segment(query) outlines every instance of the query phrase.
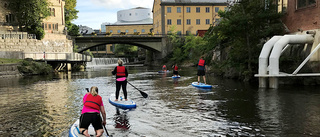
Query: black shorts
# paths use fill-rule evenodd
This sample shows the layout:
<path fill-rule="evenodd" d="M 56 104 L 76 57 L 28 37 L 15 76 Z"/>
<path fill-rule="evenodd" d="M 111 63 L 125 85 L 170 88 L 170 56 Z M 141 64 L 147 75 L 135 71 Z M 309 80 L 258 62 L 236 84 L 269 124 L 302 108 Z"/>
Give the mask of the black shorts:
<path fill-rule="evenodd" d="M 205 70 L 198 70 L 197 75 L 198 76 L 204 76 L 205 74 Z"/>
<path fill-rule="evenodd" d="M 93 126 L 95 130 L 102 129 L 103 129 L 102 124 L 102 122 L 101 117 L 99 113 L 85 113 L 81 115 L 80 118 L 80 128 L 83 128 L 88 129 L 89 125 L 92 124 L 92 126 Z"/>
<path fill-rule="evenodd" d="M 178 75 L 178 71 L 173 71 L 174 76 L 175 75 Z"/>

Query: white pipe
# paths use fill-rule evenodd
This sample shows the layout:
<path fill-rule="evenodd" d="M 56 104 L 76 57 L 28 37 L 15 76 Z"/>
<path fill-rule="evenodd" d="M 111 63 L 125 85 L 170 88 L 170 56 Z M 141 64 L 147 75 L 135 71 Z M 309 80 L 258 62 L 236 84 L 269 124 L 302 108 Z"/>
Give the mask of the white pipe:
<path fill-rule="evenodd" d="M 279 73 L 279 60 L 281 53 L 282 49 L 288 44 L 303 44 L 307 43 L 309 44 L 313 43 L 314 39 L 312 35 L 308 34 L 306 35 L 284 35 L 281 39 L 276 42 L 269 58 L 269 74 L 272 75 L 278 75 Z"/>
<path fill-rule="evenodd" d="M 261 51 L 259 58 L 259 75 L 263 75 L 267 74 L 268 68 L 267 70 L 268 62 L 268 58 L 271 51 L 271 50 L 276 42 L 281 38 L 283 37 L 281 36 L 273 36 L 270 40 L 265 43 Z"/>

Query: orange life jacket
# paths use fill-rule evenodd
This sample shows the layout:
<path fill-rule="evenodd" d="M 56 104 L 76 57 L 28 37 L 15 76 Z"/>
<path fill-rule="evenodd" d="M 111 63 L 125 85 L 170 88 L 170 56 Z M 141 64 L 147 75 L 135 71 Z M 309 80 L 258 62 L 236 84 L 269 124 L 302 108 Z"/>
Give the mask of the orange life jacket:
<path fill-rule="evenodd" d="M 125 71 L 125 67 L 123 66 L 117 66 L 117 72 L 116 76 L 126 76 Z"/>
<path fill-rule="evenodd" d="M 200 66 L 204 66 L 205 62 L 205 60 L 201 59 L 200 58 L 198 65 Z"/>
<path fill-rule="evenodd" d="M 97 95 L 98 96 L 93 96 L 90 94 L 88 94 L 84 104 L 85 106 L 90 107 L 97 110 L 100 110 L 100 107 L 102 103 L 102 99 L 101 96 Z"/>

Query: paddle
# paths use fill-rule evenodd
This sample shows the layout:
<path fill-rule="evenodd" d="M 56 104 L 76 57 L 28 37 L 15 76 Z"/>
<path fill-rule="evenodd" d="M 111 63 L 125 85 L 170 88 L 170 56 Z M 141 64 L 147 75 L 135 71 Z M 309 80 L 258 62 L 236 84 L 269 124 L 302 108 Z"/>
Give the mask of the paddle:
<path fill-rule="evenodd" d="M 103 127 L 108 137 L 109 137 L 109 134 L 105 126 L 105 125 L 102 124 Z M 89 89 L 90 88 L 84 88 L 88 91 L 86 92 L 90 92 Z M 103 117 L 102 119 L 102 113 L 101 116 L 101 123 L 102 121 Z M 110 135 L 110 137 L 111 137 L 111 136 Z"/>
<path fill-rule="evenodd" d="M 133 87 L 138 90 L 143 97 L 146 98 L 148 97 L 148 94 L 144 92 L 137 88 L 127 81 L 127 83 L 128 83 Z"/>

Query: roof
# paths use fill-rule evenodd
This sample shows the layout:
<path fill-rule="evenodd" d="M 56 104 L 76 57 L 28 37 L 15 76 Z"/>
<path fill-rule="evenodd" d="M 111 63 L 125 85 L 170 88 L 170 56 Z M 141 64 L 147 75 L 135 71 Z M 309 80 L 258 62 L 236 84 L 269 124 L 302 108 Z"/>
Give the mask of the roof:
<path fill-rule="evenodd" d="M 113 24 L 108 24 L 107 26 L 122 25 L 146 25 L 153 24 L 153 19 L 151 18 L 147 18 L 147 19 L 136 21 L 124 21 L 120 20 Z"/>
<path fill-rule="evenodd" d="M 228 1 L 229 0 L 162 0 L 161 3 L 161 5 L 226 5 Z"/>

